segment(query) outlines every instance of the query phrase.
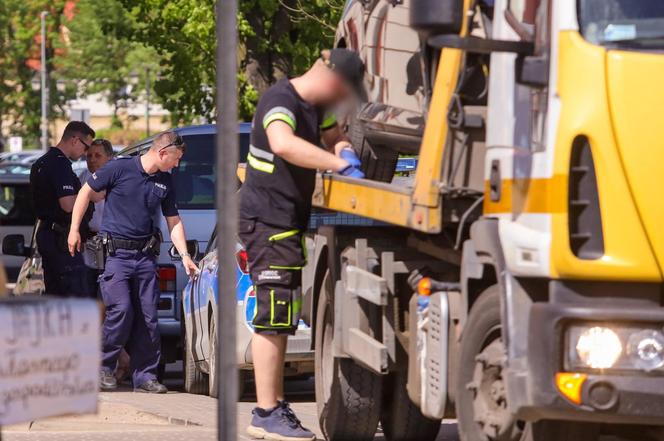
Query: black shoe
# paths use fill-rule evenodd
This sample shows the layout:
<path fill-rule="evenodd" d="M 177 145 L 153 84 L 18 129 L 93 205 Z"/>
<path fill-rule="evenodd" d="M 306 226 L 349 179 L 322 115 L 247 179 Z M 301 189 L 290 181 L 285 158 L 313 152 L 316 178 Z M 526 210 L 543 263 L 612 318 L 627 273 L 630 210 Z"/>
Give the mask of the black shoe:
<path fill-rule="evenodd" d="M 134 388 L 134 392 L 144 393 L 163 394 L 167 393 L 168 389 L 163 385 L 156 380 L 149 380 L 138 387 Z"/>
<path fill-rule="evenodd" d="M 100 372 L 100 390 L 112 390 L 117 389 L 117 381 L 114 375 L 110 372 L 103 369 Z"/>

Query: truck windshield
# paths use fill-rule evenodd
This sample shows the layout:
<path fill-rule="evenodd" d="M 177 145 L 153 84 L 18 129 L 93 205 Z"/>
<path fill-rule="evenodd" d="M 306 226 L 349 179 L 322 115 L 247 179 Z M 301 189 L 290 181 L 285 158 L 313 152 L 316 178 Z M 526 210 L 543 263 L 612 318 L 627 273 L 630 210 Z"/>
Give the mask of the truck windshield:
<path fill-rule="evenodd" d="M 592 43 L 610 46 L 629 47 L 644 49 L 664 47 L 664 1 L 658 0 L 579 0 L 578 14 L 581 31 L 584 37 Z"/>

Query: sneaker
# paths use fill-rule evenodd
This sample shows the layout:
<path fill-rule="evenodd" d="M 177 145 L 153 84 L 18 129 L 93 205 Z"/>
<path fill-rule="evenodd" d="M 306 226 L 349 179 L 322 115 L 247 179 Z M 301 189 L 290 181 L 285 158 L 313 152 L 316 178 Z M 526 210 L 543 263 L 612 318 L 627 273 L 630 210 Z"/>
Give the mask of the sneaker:
<path fill-rule="evenodd" d="M 100 374 L 100 390 L 112 390 L 117 389 L 117 381 L 115 377 L 112 372 L 108 371 L 105 369 L 101 369 Z"/>
<path fill-rule="evenodd" d="M 160 383 L 156 380 L 150 380 L 146 382 L 135 388 L 134 387 L 134 392 L 144 393 L 163 394 L 167 393 L 168 389 L 164 385 Z"/>
<path fill-rule="evenodd" d="M 284 401 L 279 403 L 277 407 L 268 410 L 256 408 L 254 409 L 251 424 L 247 429 L 247 433 L 252 437 L 258 439 L 264 439 L 278 441 L 314 441 L 316 438 L 313 432 L 303 427 L 288 403 Z"/>

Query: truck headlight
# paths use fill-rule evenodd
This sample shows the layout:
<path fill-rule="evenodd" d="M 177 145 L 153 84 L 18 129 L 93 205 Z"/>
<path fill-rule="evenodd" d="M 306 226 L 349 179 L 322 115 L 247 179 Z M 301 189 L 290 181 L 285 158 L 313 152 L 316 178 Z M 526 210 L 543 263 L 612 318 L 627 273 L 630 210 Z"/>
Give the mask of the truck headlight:
<path fill-rule="evenodd" d="M 605 323 L 589 323 L 573 323 L 566 330 L 566 352 L 565 369 L 572 371 L 586 371 L 594 369 L 620 371 L 640 370 L 648 372 L 656 370 L 664 371 L 664 333 L 661 325 L 647 323 L 641 324 L 635 323 L 631 324 L 623 323 L 609 326 Z"/>
<path fill-rule="evenodd" d="M 664 365 L 664 336 L 661 332 L 654 330 L 644 330 L 631 335 L 628 340 L 626 351 L 631 360 L 636 367 L 648 371 L 660 368 Z"/>
<path fill-rule="evenodd" d="M 606 327 L 595 326 L 581 332 L 576 342 L 575 347 L 579 360 L 587 367 L 598 369 L 606 369 L 612 367 L 621 355 L 623 350 L 622 344 L 617 334 L 612 330 Z"/>

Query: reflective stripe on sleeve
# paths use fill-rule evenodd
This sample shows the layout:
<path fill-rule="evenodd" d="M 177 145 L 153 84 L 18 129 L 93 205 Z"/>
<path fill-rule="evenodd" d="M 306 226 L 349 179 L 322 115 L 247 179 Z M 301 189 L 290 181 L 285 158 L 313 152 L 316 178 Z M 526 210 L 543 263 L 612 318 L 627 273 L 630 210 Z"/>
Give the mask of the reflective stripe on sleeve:
<path fill-rule="evenodd" d="M 253 168 L 260 171 L 267 173 L 273 173 L 275 168 L 274 164 L 263 161 L 256 158 L 250 153 L 247 156 L 248 164 Z"/>
<path fill-rule="evenodd" d="M 273 163 L 274 160 L 274 154 L 273 154 L 269 152 L 258 148 L 253 145 L 250 145 L 249 150 L 253 157 L 263 159 Z"/>
<path fill-rule="evenodd" d="M 282 121 L 288 124 L 294 130 L 296 130 L 296 123 L 295 116 L 292 111 L 282 106 L 278 106 L 273 108 L 266 113 L 263 119 L 263 128 L 266 129 L 271 122 L 278 121 Z"/>

